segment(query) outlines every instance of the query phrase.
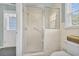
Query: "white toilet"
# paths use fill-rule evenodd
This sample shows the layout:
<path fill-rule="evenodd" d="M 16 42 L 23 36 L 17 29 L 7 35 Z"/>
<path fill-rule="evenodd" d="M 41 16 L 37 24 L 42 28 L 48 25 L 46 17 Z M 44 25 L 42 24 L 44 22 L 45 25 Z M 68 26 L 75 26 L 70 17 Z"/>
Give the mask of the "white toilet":
<path fill-rule="evenodd" d="M 79 44 L 69 41 L 65 40 L 67 41 L 64 41 L 65 45 L 63 51 L 58 51 L 51 54 L 51 56 L 79 56 Z"/>

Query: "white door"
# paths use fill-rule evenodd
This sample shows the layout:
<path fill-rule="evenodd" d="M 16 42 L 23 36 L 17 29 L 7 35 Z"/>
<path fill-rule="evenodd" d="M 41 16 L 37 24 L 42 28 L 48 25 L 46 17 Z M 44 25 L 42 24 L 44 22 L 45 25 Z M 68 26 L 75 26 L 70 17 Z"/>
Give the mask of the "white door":
<path fill-rule="evenodd" d="M 4 11 L 4 16 L 3 14 L 4 18 L 4 25 L 3 23 L 4 27 L 4 34 L 3 32 L 4 36 L 3 41 L 3 46 L 6 47 L 15 47 L 16 45 L 16 15 L 15 11 Z"/>
<path fill-rule="evenodd" d="M 24 22 L 23 20 L 24 24 L 23 22 L 24 26 L 24 31 L 23 29 L 24 33 L 23 31 L 24 35 L 23 33 L 24 41 L 24 45 L 23 45 L 26 53 L 27 52 L 38 52 L 43 50 L 43 12 L 41 8 L 35 7 L 28 7 L 24 9 Z"/>

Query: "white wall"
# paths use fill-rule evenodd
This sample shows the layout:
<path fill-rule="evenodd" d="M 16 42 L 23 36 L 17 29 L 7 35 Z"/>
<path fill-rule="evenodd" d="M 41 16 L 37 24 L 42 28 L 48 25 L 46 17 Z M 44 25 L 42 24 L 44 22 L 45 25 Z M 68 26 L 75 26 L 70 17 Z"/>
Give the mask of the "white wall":
<path fill-rule="evenodd" d="M 59 50 L 60 48 L 60 31 L 56 29 L 46 29 L 44 35 L 44 52 L 47 53 L 51 53 Z"/>

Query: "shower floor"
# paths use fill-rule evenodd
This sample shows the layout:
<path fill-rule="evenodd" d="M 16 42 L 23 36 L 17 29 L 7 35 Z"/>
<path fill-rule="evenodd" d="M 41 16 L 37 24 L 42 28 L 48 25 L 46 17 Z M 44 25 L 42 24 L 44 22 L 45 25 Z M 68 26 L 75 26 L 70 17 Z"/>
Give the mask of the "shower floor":
<path fill-rule="evenodd" d="M 37 52 L 35 53 L 29 53 L 22 55 L 25 56 L 46 56 L 50 55 L 44 52 Z"/>

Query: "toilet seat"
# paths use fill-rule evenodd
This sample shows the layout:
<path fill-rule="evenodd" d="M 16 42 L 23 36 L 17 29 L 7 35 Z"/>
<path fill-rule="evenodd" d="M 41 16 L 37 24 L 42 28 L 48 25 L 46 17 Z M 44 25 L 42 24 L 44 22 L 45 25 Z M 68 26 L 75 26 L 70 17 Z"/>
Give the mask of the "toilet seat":
<path fill-rule="evenodd" d="M 57 51 L 59 52 L 55 52 L 50 55 L 52 56 L 70 56 L 70 54 L 69 54 L 64 51 Z"/>

